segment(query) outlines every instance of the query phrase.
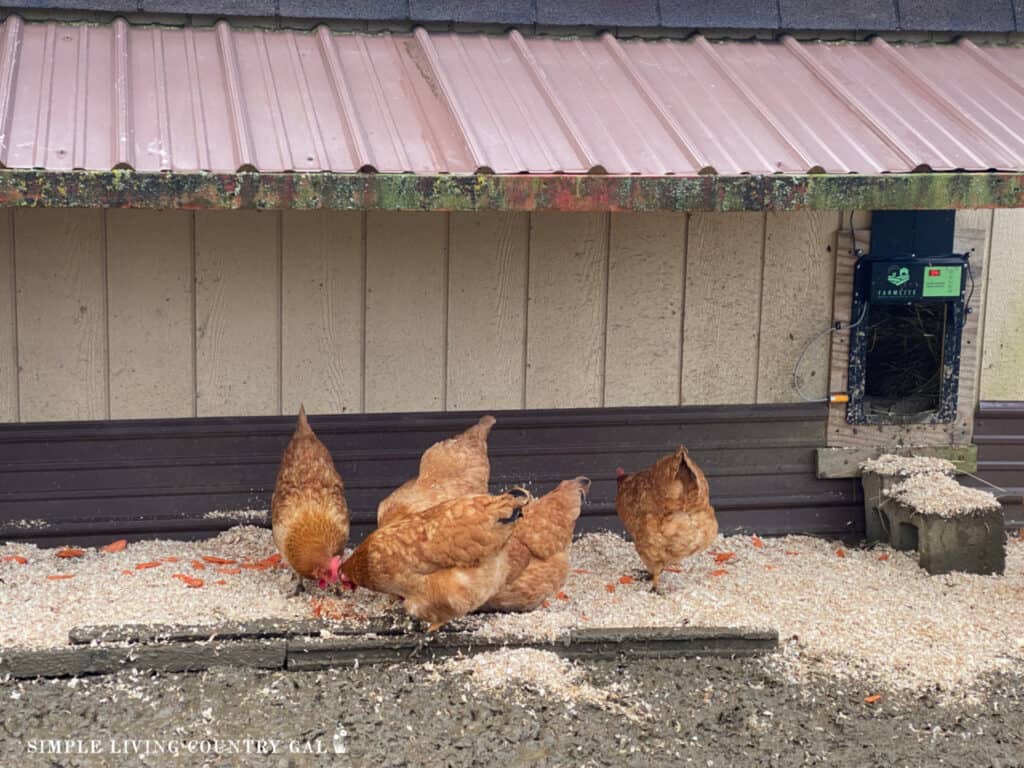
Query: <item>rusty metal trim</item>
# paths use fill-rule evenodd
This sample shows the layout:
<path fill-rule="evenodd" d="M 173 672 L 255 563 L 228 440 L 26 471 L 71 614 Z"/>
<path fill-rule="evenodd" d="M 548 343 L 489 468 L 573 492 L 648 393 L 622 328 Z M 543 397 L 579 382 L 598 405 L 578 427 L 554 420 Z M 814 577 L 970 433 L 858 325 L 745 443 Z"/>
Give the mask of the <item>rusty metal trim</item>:
<path fill-rule="evenodd" d="M 0 171 L 0 207 L 212 209 L 290 209 L 472 211 L 492 210 L 515 211 L 789 211 L 807 209 L 907 209 L 1024 208 L 1024 173 L 938 173 L 871 175 L 616 176 L 600 175 L 452 175 L 289 173 L 182 174 L 115 171 L 53 171 L 9 169 Z"/>

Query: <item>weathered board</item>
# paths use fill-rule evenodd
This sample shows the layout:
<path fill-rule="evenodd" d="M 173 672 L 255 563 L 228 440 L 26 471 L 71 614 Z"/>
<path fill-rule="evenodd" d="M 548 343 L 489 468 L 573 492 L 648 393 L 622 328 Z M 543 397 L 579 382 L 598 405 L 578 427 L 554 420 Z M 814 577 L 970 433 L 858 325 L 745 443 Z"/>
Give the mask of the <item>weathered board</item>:
<path fill-rule="evenodd" d="M 196 415 L 194 392 L 195 341 L 193 323 L 193 238 L 192 219 L 173 211 L 116 210 L 107 212 L 108 323 L 110 338 L 110 416 L 115 419 L 128 418 L 190 417 Z"/>
<path fill-rule="evenodd" d="M 1024 294 L 1024 211 L 1010 210 L 996 210 L 994 214 L 987 292 L 990 308 L 985 317 L 981 380 L 981 397 L 985 400 L 1024 400 L 1024 303 L 1021 299 Z"/>
<path fill-rule="evenodd" d="M 0 422 L 18 422 L 19 416 L 18 369 L 15 268 L 13 244 L 13 210 L 9 211 L 0 211 Z"/>
<path fill-rule="evenodd" d="M 98 419 L 109 418 L 105 243 L 103 210 L 68 209 L 55 216 L 44 210 L 22 208 L 15 213 L 14 243 L 18 309 L 17 314 L 20 416 L 23 421 Z"/>
<path fill-rule="evenodd" d="M 568 216 L 539 212 L 533 216 L 530 247 L 526 389 L 526 408 L 597 407 L 602 405 L 607 289 L 608 243 L 608 215 L 588 213 Z"/>
<path fill-rule="evenodd" d="M 220 212 L 197 212 L 196 217 L 196 278 L 197 412 L 198 416 L 280 414 L 280 308 L 280 212 L 245 211 L 232 214 Z"/>
<path fill-rule="evenodd" d="M 370 412 L 427 410 L 443 410 L 445 406 L 445 353 L 448 216 L 423 213 L 386 214 L 371 212 L 367 215 L 366 259 L 367 269 L 365 344 L 368 351 L 365 375 L 366 384 L 365 411 Z"/>
<path fill-rule="evenodd" d="M 611 217 L 609 250 L 607 330 L 605 342 L 604 404 L 608 406 L 658 405 L 676 402 L 679 393 L 682 344 L 682 315 L 684 266 L 686 258 L 686 216 L 682 214 L 649 214 L 638 216 L 613 213 Z"/>
<path fill-rule="evenodd" d="M 690 216 L 688 231 L 683 336 L 681 404 L 700 404 L 750 403 L 756 400 L 758 365 L 758 342 L 765 217 L 763 213 L 702 213 Z"/>
<path fill-rule="evenodd" d="M 833 302 L 835 262 L 835 233 L 841 216 L 835 211 L 804 211 L 788 213 L 767 213 L 758 356 L 757 403 L 794 402 L 802 399 L 794 388 L 794 368 L 803 350 L 807 349 L 798 371 L 800 391 L 805 398 L 820 399 L 826 396 L 828 387 L 829 341 L 821 332 L 829 327 L 828 318 Z"/>
<path fill-rule="evenodd" d="M 447 334 L 447 407 L 451 410 L 522 408 L 525 396 L 526 312 L 530 220 L 528 214 L 486 212 L 482 213 L 455 213 L 451 215 Z"/>
<path fill-rule="evenodd" d="M 364 355 L 364 320 L 366 285 L 364 254 L 365 214 L 360 212 L 289 212 L 282 214 L 282 352 L 281 367 L 282 407 L 285 414 L 296 413 L 302 404 L 309 413 L 333 413 L 360 412 L 363 407 Z"/>

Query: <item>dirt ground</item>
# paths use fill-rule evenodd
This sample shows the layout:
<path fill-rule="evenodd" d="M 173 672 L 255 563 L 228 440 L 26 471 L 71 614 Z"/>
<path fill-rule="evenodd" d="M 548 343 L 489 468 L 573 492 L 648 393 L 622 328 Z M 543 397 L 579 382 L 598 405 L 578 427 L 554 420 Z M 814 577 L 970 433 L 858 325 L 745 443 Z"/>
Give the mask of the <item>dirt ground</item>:
<path fill-rule="evenodd" d="M 615 691 L 619 703 L 636 718 L 588 704 L 561 702 L 546 692 L 520 687 L 497 694 L 474 690 L 467 676 L 422 663 L 298 673 L 226 669 L 200 674 L 146 675 L 128 673 L 91 679 L 0 683 L 0 764 L 5 766 L 210 765 L 272 766 L 359 765 L 658 766 L 662 765 L 737 766 L 1024 766 L 1024 672 L 1001 675 L 979 703 L 942 705 L 931 694 L 891 694 L 855 684 L 822 681 L 799 686 L 782 681 L 763 660 L 691 659 L 588 663 L 582 671 L 590 685 Z M 54 755 L 52 739 L 83 739 Z M 865 697 L 881 694 L 875 703 L 864 703 Z"/>

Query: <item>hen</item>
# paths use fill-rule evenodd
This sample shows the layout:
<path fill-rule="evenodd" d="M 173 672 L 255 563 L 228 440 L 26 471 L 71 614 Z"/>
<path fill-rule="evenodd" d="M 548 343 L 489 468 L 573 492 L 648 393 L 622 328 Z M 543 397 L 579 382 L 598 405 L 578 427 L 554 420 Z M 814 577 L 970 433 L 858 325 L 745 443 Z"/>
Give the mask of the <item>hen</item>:
<path fill-rule="evenodd" d="M 490 470 L 486 440 L 495 421 L 493 416 L 485 415 L 476 424 L 460 434 L 434 444 L 421 457 L 418 476 L 407 481 L 382 501 L 378 507 L 378 525 L 383 527 L 414 513 L 429 509 L 442 502 L 462 496 L 487 493 Z"/>
<path fill-rule="evenodd" d="M 343 483 L 328 450 L 309 427 L 304 408 L 300 408 L 296 429 L 283 455 L 271 503 L 273 538 L 280 553 L 298 575 L 297 592 L 301 587 L 301 578 L 317 580 L 321 588 L 338 581 L 338 571 L 349 533 L 349 513 L 345 499 Z"/>
<path fill-rule="evenodd" d="M 485 610 L 504 611 L 531 611 L 563 587 L 569 571 L 569 555 L 575 524 L 580 514 L 581 501 L 590 488 L 590 480 L 584 476 L 563 482 L 554 490 L 524 507 L 521 520 L 516 527 L 508 547 L 510 570 L 502 588 L 482 606 Z"/>
<path fill-rule="evenodd" d="M 434 631 L 451 619 L 463 616 L 480 607 L 502 586 L 509 571 L 508 544 L 516 529 L 522 507 L 532 499 L 525 491 L 516 490 L 498 496 L 472 495 L 446 501 L 419 514 L 413 514 L 375 531 L 365 539 L 341 566 L 345 583 L 403 598 L 406 613 L 430 623 L 429 631 Z"/>
<path fill-rule="evenodd" d="M 707 548 L 717 535 L 718 527 L 714 509 L 710 503 L 708 483 L 702 472 L 681 445 L 674 453 L 658 460 L 651 468 L 630 474 L 618 468 L 616 506 L 619 517 L 632 537 L 639 556 L 650 573 L 655 592 L 663 569 Z"/>

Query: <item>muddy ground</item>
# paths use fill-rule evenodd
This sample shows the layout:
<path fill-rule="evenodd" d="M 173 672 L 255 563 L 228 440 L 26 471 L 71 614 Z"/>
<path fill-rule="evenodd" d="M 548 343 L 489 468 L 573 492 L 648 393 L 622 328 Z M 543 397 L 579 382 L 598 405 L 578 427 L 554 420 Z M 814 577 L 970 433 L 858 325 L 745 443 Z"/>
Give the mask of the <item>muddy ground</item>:
<path fill-rule="evenodd" d="M 586 663 L 588 681 L 601 688 L 623 683 L 629 692 L 619 698 L 641 716 L 646 702 L 653 716 L 641 723 L 585 704 L 568 705 L 536 691 L 520 691 L 499 696 L 467 690 L 466 679 L 416 664 L 298 673 L 224 669 L 201 674 L 121 675 L 78 680 L 0 683 L 0 764 L 6 766 L 207 765 L 282 766 L 329 765 L 694 766 L 1024 766 L 1024 675 L 1001 677 L 979 704 L 940 706 L 933 695 L 893 695 L 854 684 L 817 683 L 801 686 L 785 683 L 759 660 L 688 660 Z M 47 739 L 83 739 L 56 755 Z M 216 745 L 221 755 L 203 757 L 200 751 Z M 864 696 L 881 693 L 878 703 L 864 704 Z M 320 758 L 300 751 L 320 749 Z M 273 755 L 265 742 L 274 738 Z"/>

